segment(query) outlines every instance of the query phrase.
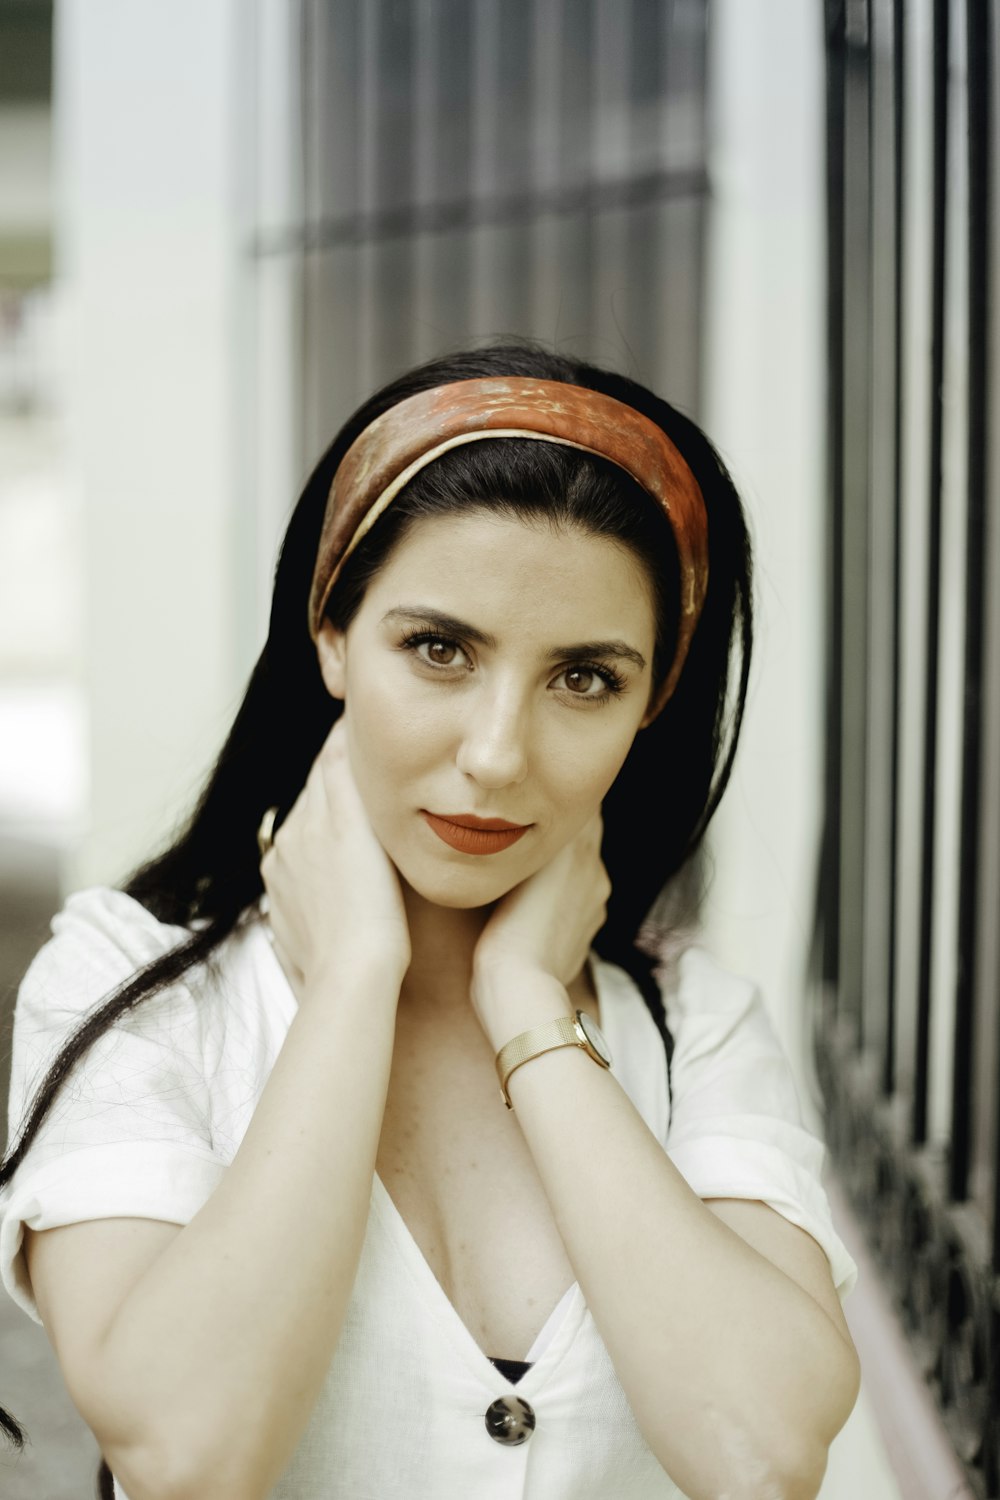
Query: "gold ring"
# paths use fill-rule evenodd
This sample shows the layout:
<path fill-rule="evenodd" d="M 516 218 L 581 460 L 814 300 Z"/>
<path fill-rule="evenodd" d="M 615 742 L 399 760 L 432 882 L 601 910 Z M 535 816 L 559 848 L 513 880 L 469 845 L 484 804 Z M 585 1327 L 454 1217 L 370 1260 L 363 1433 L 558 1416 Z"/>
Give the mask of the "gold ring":
<path fill-rule="evenodd" d="M 272 806 L 266 810 L 262 818 L 257 831 L 257 840 L 261 861 L 272 847 L 274 823 L 278 810 L 278 806 Z"/>

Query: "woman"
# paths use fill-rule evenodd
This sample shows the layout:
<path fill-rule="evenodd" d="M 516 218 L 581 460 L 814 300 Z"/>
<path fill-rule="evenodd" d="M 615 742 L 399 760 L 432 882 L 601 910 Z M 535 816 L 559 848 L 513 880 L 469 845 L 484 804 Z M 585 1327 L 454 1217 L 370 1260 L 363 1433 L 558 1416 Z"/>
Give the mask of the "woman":
<path fill-rule="evenodd" d="M 728 777 L 745 694 L 750 638 L 748 543 L 738 497 L 713 448 L 690 421 L 631 381 L 531 346 L 506 345 L 429 362 L 376 394 L 346 425 L 309 480 L 281 546 L 268 639 L 221 757 L 183 836 L 122 886 L 72 895 L 20 988 L 16 1016 L 10 1128 L 26 1122 L 1 1174 L 0 1264 L 8 1291 L 48 1330 L 72 1396 L 127 1497 L 416 1496 L 812 1497 L 858 1391 L 858 1366 L 840 1305 L 857 1272 L 832 1228 L 819 1176 L 823 1147 L 803 1130 L 791 1074 L 756 993 L 693 946 L 665 970 L 636 941 L 654 899 L 695 850 Z"/>

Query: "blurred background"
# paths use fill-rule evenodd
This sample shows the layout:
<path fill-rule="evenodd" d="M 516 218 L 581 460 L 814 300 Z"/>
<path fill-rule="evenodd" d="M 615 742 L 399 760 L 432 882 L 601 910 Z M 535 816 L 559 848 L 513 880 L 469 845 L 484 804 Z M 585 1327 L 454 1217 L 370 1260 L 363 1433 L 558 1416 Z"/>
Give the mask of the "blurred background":
<path fill-rule="evenodd" d="M 277 543 L 306 474 L 345 416 L 373 387 L 419 359 L 478 338 L 521 333 L 624 370 L 699 419 L 720 448 L 747 500 L 757 552 L 758 647 L 738 768 L 712 831 L 703 939 L 726 965 L 758 978 L 799 1080 L 806 1122 L 829 1143 L 828 1194 L 862 1277 L 846 1308 L 865 1371 L 861 1400 L 831 1452 L 822 1500 L 995 1500 L 1000 1494 L 1000 1025 L 1000 587 L 997 253 L 998 25 L 993 0 L 205 0 L 6 0 L 0 10 L 0 1096 L 5 1099 L 15 987 L 68 891 L 117 881 L 171 835 L 220 746 L 263 640 Z M 73 1500 L 93 1493 L 97 1446 L 70 1403 L 44 1335 L 5 1299 L 0 1305 L 0 1400 L 27 1426 L 32 1444 L 19 1458 L 0 1451 L 0 1493 L 9 1500 Z"/>

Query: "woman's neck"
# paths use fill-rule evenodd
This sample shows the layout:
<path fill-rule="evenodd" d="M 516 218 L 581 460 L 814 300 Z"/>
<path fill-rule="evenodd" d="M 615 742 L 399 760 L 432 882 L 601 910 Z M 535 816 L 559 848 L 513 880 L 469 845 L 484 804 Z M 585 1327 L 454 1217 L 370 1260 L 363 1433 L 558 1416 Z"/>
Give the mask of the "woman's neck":
<path fill-rule="evenodd" d="M 464 1018 L 476 1021 L 469 994 L 475 946 L 496 904 L 468 909 L 448 908 L 426 901 L 403 880 L 402 886 L 411 940 L 412 957 L 399 996 L 400 1011 L 410 1020 L 447 1022 L 450 1031 Z M 572 1003 L 586 1009 L 600 1022 L 599 1001 L 592 978 L 585 963 L 580 972 L 567 987 Z"/>
<path fill-rule="evenodd" d="M 413 1013 L 439 1014 L 472 1013 L 469 992 L 475 947 L 493 909 L 492 905 L 467 910 L 438 906 L 424 898 L 402 881 L 405 906 L 411 941 L 412 957 L 400 994 L 400 1006 Z"/>

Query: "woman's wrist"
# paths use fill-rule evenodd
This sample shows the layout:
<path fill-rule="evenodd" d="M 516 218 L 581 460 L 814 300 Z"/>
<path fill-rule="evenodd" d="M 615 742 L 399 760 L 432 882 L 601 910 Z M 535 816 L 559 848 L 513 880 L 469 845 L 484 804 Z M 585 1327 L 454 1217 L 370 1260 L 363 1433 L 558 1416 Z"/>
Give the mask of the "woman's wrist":
<path fill-rule="evenodd" d="M 376 987 L 381 991 L 394 991 L 397 998 L 408 966 L 397 956 L 376 951 L 345 947 L 315 962 L 304 977 L 304 988 L 311 994 L 335 995 Z"/>
<path fill-rule="evenodd" d="M 527 964 L 513 962 L 489 967 L 486 971 L 478 971 L 474 979 L 475 1005 L 481 1024 L 494 1052 L 523 1032 L 565 1016 L 571 1017 L 574 1013 L 567 989 L 553 974 Z"/>

